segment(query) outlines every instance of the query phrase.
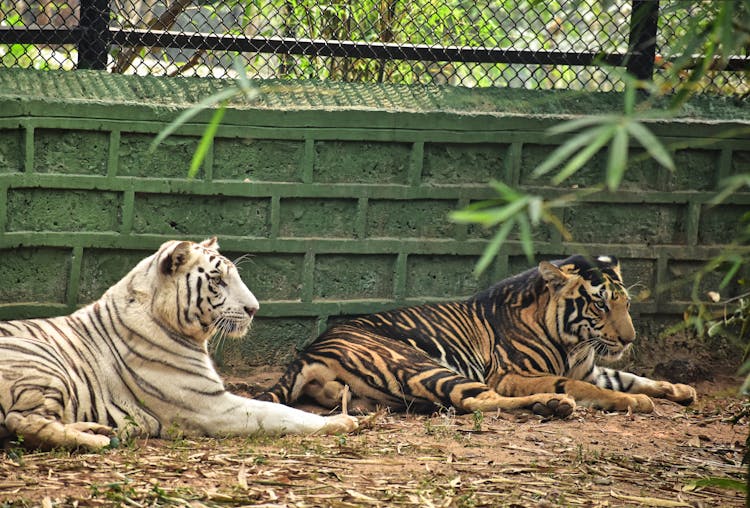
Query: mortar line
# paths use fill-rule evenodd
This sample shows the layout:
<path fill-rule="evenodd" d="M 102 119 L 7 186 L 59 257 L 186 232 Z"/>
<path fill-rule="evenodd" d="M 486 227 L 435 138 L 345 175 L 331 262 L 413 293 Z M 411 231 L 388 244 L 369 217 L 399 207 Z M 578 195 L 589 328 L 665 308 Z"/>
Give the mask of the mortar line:
<path fill-rule="evenodd" d="M 698 244 L 699 228 L 702 204 L 693 201 L 689 201 L 686 212 L 687 215 L 686 220 L 686 241 L 687 245 L 693 246 Z"/>
<path fill-rule="evenodd" d="M 66 303 L 71 311 L 75 308 L 78 302 L 78 294 L 80 286 L 80 279 L 82 268 L 83 247 L 79 245 L 73 247 L 71 259 L 71 265 L 67 287 L 66 299 Z"/>
<path fill-rule="evenodd" d="M 395 263 L 394 270 L 394 282 L 393 293 L 394 299 L 397 305 L 401 305 L 406 295 L 407 273 L 407 266 L 408 254 L 402 251 L 398 253 Z"/>
<path fill-rule="evenodd" d="M 506 152 L 506 158 L 504 166 L 504 173 L 505 181 L 508 185 L 515 186 L 519 185 L 520 181 L 522 159 L 523 143 L 521 142 L 512 142 L 509 146 Z"/>
<path fill-rule="evenodd" d="M 134 217 L 134 200 L 135 192 L 132 188 L 123 192 L 122 211 L 122 216 L 121 233 L 124 235 L 130 235 L 132 232 Z"/>
<path fill-rule="evenodd" d="M 315 143 L 314 139 L 307 137 L 309 138 L 305 138 L 305 142 L 303 156 L 300 162 L 301 181 L 308 184 L 313 182 L 313 174 L 315 155 Z"/>
<path fill-rule="evenodd" d="M 412 144 L 412 147 L 410 153 L 409 165 L 407 171 L 407 177 L 408 185 L 413 186 L 418 186 L 421 184 L 424 160 L 424 141 L 417 141 Z"/>
<path fill-rule="evenodd" d="M 458 241 L 464 241 L 468 238 L 468 234 L 469 224 L 457 222 L 455 221 L 453 231 L 454 229 L 454 238 Z M 465 197 L 460 197 L 457 202 L 456 210 L 461 210 L 470 204 L 470 200 Z"/>
<path fill-rule="evenodd" d="M 307 251 L 304 256 L 303 265 L 301 299 L 302 302 L 311 302 L 313 298 L 314 290 L 313 286 L 314 282 L 315 253 L 311 251 Z"/>
<path fill-rule="evenodd" d="M 655 284 L 655 295 L 656 313 L 660 312 L 662 297 L 664 295 L 663 290 L 667 282 L 668 274 L 668 263 L 667 254 L 661 250 L 657 250 Z"/>
<path fill-rule="evenodd" d="M 357 206 L 357 213 L 355 225 L 355 237 L 359 239 L 365 239 L 367 234 L 367 216 L 369 208 L 369 198 L 363 197 L 358 199 Z"/>
<path fill-rule="evenodd" d="M 497 281 L 499 281 L 509 276 L 508 272 L 509 262 L 509 254 L 498 253 L 495 260 L 494 265 L 492 276 L 494 280 L 490 281 L 491 284 Z"/>
<path fill-rule="evenodd" d="M 732 162 L 733 150 L 730 148 L 723 148 L 720 152 L 717 164 L 716 180 L 714 183 L 714 189 L 718 190 L 722 180 L 730 176 L 732 167 Z"/>
<path fill-rule="evenodd" d="M 107 166 L 107 177 L 112 178 L 117 177 L 119 158 L 119 153 L 120 139 L 121 135 L 120 130 L 111 130 L 109 138 Z"/>
<path fill-rule="evenodd" d="M 4 234 L 7 229 L 7 217 L 8 195 L 8 185 L 7 184 L 3 185 L 0 185 L 0 235 Z"/>
<path fill-rule="evenodd" d="M 24 157 L 24 172 L 29 173 L 34 173 L 34 145 L 35 127 L 30 124 L 31 123 L 25 122 L 25 137 L 24 148 L 25 152 Z"/>
<path fill-rule="evenodd" d="M 325 315 L 319 315 L 316 319 L 316 337 L 321 335 L 328 327 L 328 320 L 329 316 Z"/>
<path fill-rule="evenodd" d="M 213 168 L 214 158 L 215 138 L 210 144 L 207 150 L 206 155 L 202 163 L 202 167 L 204 175 L 203 180 L 209 183 L 213 181 Z"/>
<path fill-rule="evenodd" d="M 279 237 L 280 229 L 280 196 L 276 195 L 271 196 L 270 217 L 270 239 L 276 239 Z"/>

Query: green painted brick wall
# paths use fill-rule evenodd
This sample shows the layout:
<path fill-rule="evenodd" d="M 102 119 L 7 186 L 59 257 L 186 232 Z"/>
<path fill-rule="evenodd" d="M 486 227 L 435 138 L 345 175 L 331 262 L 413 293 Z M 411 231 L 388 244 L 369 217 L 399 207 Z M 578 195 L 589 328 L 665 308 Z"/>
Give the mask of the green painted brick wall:
<path fill-rule="evenodd" d="M 492 231 L 448 221 L 447 214 L 472 202 L 493 197 L 486 182 L 494 178 L 551 197 L 598 182 L 608 154 L 602 152 L 560 189 L 531 176 L 534 167 L 565 139 L 545 135 L 550 126 L 575 115 L 619 110 L 622 98 L 616 94 L 588 94 L 585 101 L 565 93 L 294 82 L 261 83 L 260 101 L 231 103 L 213 146 L 196 179 L 186 180 L 187 166 L 212 112 L 201 113 L 150 153 L 152 138 L 182 110 L 229 83 L 212 80 L 125 77 L 92 72 L 56 73 L 0 69 L 0 274 L 0 319 L 62 314 L 94 299 L 166 239 L 218 236 L 227 256 L 237 260 L 243 279 L 261 300 L 261 311 L 249 337 L 222 347 L 223 364 L 238 371 L 250 364 L 282 364 L 334 320 L 402 305 L 467 296 L 530 266 L 514 236 L 487 272 L 477 279 L 471 272 Z M 574 235 L 574 242 L 564 242 L 559 233 L 543 228 L 536 233 L 538 259 L 552 259 L 583 251 L 616 255 L 622 259 L 625 282 L 647 290 L 647 298 L 633 306 L 644 339 L 660 345 L 653 330 L 676 322 L 690 297 L 689 289 L 674 284 L 734 239 L 738 219 L 750 209 L 750 193 L 738 193 L 721 206 L 708 206 L 721 178 L 750 170 L 750 112 L 724 99 L 700 97 L 680 116 L 655 120 L 651 128 L 670 145 L 679 171 L 669 173 L 644 156 L 643 148 L 631 146 L 630 167 L 620 193 L 588 195 L 579 205 L 561 211 L 563 221 Z M 714 288 L 719 276 L 707 279 L 705 289 Z"/>

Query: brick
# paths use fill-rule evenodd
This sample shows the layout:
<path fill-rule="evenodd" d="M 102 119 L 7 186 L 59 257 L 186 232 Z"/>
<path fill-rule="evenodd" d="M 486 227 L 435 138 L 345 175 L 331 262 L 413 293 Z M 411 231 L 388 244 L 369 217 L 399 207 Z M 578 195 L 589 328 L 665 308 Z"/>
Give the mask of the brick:
<path fill-rule="evenodd" d="M 677 170 L 669 173 L 668 186 L 668 190 L 682 190 L 707 191 L 716 189 L 718 169 L 719 151 L 709 150 L 684 149 L 676 151 L 673 158 Z"/>
<path fill-rule="evenodd" d="M 652 259 L 631 259 L 619 258 L 621 265 L 621 269 L 624 285 L 628 288 L 632 300 L 637 302 L 642 301 L 653 302 L 656 298 L 656 260 Z M 608 253 L 601 253 L 605 255 Z"/>
<path fill-rule="evenodd" d="M 48 248 L 31 248 L 21 247 L 10 250 L 0 251 L 0 271 L 3 275 L 3 282 L 0 286 L 0 302 L 5 303 L 41 302 L 48 303 L 65 303 L 66 291 L 71 262 L 71 251 L 66 249 Z"/>
<path fill-rule="evenodd" d="M 620 186 L 621 190 L 660 190 L 660 181 L 663 177 L 660 172 L 668 173 L 667 169 L 663 168 L 643 150 L 633 147 L 628 154 L 628 166 Z M 556 168 L 548 174 L 536 178 L 532 176 L 533 171 L 548 158 L 557 147 L 556 145 L 547 145 L 525 144 L 522 151 L 520 184 L 525 185 L 533 185 L 540 186 L 551 185 L 550 181 L 561 167 Z M 562 187 L 586 187 L 600 184 L 605 181 L 608 152 L 604 149 L 597 153 L 580 169 L 562 183 Z"/>
<path fill-rule="evenodd" d="M 585 243 L 611 243 L 620 244 L 627 243 L 640 244 L 666 244 L 681 243 L 685 242 L 684 221 L 684 207 L 676 205 L 634 204 L 583 203 L 566 210 L 565 225 L 572 234 L 574 241 Z"/>
<path fill-rule="evenodd" d="M 466 184 L 484 184 L 493 179 L 503 179 L 505 160 L 509 145 L 501 144 L 469 144 L 447 143 L 426 143 L 424 147 L 424 157 L 422 175 L 422 183 L 429 185 Z"/>
<path fill-rule="evenodd" d="M 117 175 L 124 176 L 159 177 L 186 178 L 188 173 L 191 161 L 198 144 L 198 138 L 181 136 L 170 136 L 162 142 L 152 154 L 148 152 L 151 143 L 156 135 L 123 132 L 120 137 Z M 196 177 L 201 178 L 203 174 L 202 168 Z"/>
<path fill-rule="evenodd" d="M 270 201 L 266 199 L 255 199 L 203 196 L 190 196 L 155 194 L 136 194 L 134 209 L 133 230 L 137 233 L 171 234 L 180 236 L 189 235 L 220 235 L 266 237 L 269 233 L 269 221 Z"/>
<path fill-rule="evenodd" d="M 387 237 L 400 238 L 449 238 L 454 236 L 455 224 L 448 219 L 448 214 L 457 208 L 456 201 L 416 200 L 371 200 L 368 207 L 367 220 L 367 236 L 377 238 Z"/>
<path fill-rule="evenodd" d="M 533 171 L 549 157 L 558 146 L 556 145 L 545 145 L 541 144 L 525 143 L 522 148 L 521 157 L 521 164 L 520 183 L 523 185 L 532 185 L 543 186 L 550 185 L 550 180 L 557 170 L 537 178 L 531 176 Z M 595 183 L 601 182 L 602 172 L 601 168 L 605 167 L 606 163 L 606 151 L 600 151 L 595 155 L 574 175 L 565 180 L 562 185 L 566 187 L 574 185 L 586 186 Z"/>
<path fill-rule="evenodd" d="M 491 283 L 489 276 L 489 271 L 485 271 L 478 279 L 472 274 L 478 258 L 471 256 L 412 255 L 407 258 L 407 272 L 406 295 L 411 298 L 432 297 L 448 300 L 467 297 L 487 288 Z"/>
<path fill-rule="evenodd" d="M 231 139 L 217 138 L 214 145 L 213 180 L 239 180 L 283 182 L 301 182 L 301 163 L 304 152 L 304 142 L 300 141 L 243 139 Z"/>
<path fill-rule="evenodd" d="M 12 188 L 8 192 L 8 204 L 7 231 L 117 231 L 120 226 L 120 195 L 114 192 L 98 191 Z"/>
<path fill-rule="evenodd" d="M 750 173 L 750 151 L 736 150 L 732 152 L 732 164 L 731 171 L 733 174 L 746 173 Z"/>
<path fill-rule="evenodd" d="M 304 255 L 278 253 L 270 254 L 256 254 L 249 253 L 236 262 L 242 279 L 262 304 L 267 301 L 292 300 L 299 300 L 301 296 L 302 278 Z M 222 253 L 231 260 L 236 260 L 242 255 L 237 253 L 229 253 L 222 251 Z"/>
<path fill-rule="evenodd" d="M 391 143 L 336 141 L 319 141 L 315 143 L 314 181 L 325 183 L 340 183 L 344 182 L 359 183 L 405 184 L 408 180 L 408 172 L 411 150 L 411 145 L 406 143 Z"/>
<path fill-rule="evenodd" d="M 20 129 L 0 129 L 0 173 L 11 173 L 23 171 L 24 159 L 24 131 Z"/>
<path fill-rule="evenodd" d="M 314 294 L 317 299 L 336 299 L 351 300 L 381 298 L 387 298 L 392 295 L 393 287 L 393 275 L 396 256 L 362 255 L 355 256 L 333 255 L 318 255 L 316 259 L 314 274 Z"/>
<path fill-rule="evenodd" d="M 262 304 L 258 316 L 254 321 L 248 336 L 236 342 L 229 341 L 228 346 L 234 350 L 239 350 L 234 354 L 225 354 L 228 363 L 240 361 L 245 365 L 282 365 L 287 364 L 293 359 L 297 352 L 313 341 L 317 334 L 315 319 L 311 318 L 266 318 L 262 316 Z"/>
<path fill-rule="evenodd" d="M 743 222 L 743 218 L 748 214 L 749 207 L 745 205 L 719 205 L 715 206 L 703 206 L 701 212 L 699 224 L 699 242 L 706 245 L 719 244 L 728 244 L 734 242 L 739 238 L 741 233 L 747 226 L 747 222 Z"/>
<path fill-rule="evenodd" d="M 280 204 L 280 215 L 279 236 L 284 237 L 318 237 L 323 236 L 329 238 L 354 238 L 356 232 L 357 200 L 333 199 L 281 199 Z"/>
<path fill-rule="evenodd" d="M 700 261 L 669 260 L 668 265 L 668 275 L 669 279 L 666 283 L 667 290 L 665 296 L 665 300 L 672 302 L 690 302 L 694 284 L 694 276 L 704 268 L 705 263 Z M 697 294 L 699 298 L 704 299 L 707 291 L 720 291 L 719 286 L 724 274 L 719 272 L 713 272 L 706 275 L 698 286 Z M 723 297 L 732 296 L 732 294 L 723 294 Z"/>
<path fill-rule="evenodd" d="M 85 249 L 83 253 L 78 296 L 78 303 L 85 304 L 98 300 L 106 290 L 122 279 L 126 275 L 143 259 L 151 255 L 153 251 L 142 251 L 118 249 Z"/>
<path fill-rule="evenodd" d="M 34 133 L 34 168 L 36 172 L 45 173 L 80 174 L 105 175 L 107 171 L 107 165 L 109 146 L 109 134 L 105 132 L 93 131 L 71 130 L 36 129 Z"/>

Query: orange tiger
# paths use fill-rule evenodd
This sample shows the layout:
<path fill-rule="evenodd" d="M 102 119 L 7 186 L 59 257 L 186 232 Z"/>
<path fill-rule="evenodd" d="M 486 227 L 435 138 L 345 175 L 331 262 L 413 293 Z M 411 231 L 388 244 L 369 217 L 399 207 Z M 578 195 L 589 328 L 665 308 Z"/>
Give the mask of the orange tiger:
<path fill-rule="evenodd" d="M 578 255 L 561 260 L 540 263 L 537 267 L 504 280 L 465 301 L 408 307 L 356 318 L 334 325 L 320 336 L 295 359 L 277 383 L 257 398 L 289 404 L 306 395 L 329 409 L 340 403 L 343 386 L 349 385 L 356 403 L 365 409 L 380 405 L 399 410 L 429 411 L 441 406 L 465 412 L 528 407 L 539 414 L 561 417 L 570 415 L 577 403 L 609 410 L 653 411 L 652 397 L 661 397 L 687 405 L 697 399 L 694 387 L 659 381 L 596 365 L 596 359 L 617 360 L 631 347 L 636 335 L 629 311 L 630 299 L 622 281 L 619 261 L 613 256 L 601 256 L 594 260 Z"/>

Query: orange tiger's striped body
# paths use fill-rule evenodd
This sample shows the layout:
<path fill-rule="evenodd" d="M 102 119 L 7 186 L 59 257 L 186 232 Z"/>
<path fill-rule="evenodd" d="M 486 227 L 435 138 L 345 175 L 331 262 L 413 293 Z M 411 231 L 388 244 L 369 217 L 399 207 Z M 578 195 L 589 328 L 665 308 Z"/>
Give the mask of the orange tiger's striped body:
<path fill-rule="evenodd" d="M 368 408 L 379 405 L 395 409 L 430 410 L 438 406 L 453 407 L 461 411 L 528 408 L 545 415 L 568 416 L 578 403 L 609 409 L 651 412 L 653 405 L 648 395 L 689 403 L 695 399 L 695 390 L 685 385 L 674 385 L 596 366 L 596 357 L 619 358 L 630 346 L 636 335 L 629 313 L 629 298 L 621 280 L 619 265 L 614 258 L 602 257 L 592 263 L 579 255 L 564 260 L 548 263 L 505 280 L 466 301 L 409 307 L 356 318 L 330 327 L 298 356 L 275 386 L 258 398 L 290 404 L 305 395 L 330 408 L 339 403 L 343 385 L 349 385 L 356 402 Z"/>

